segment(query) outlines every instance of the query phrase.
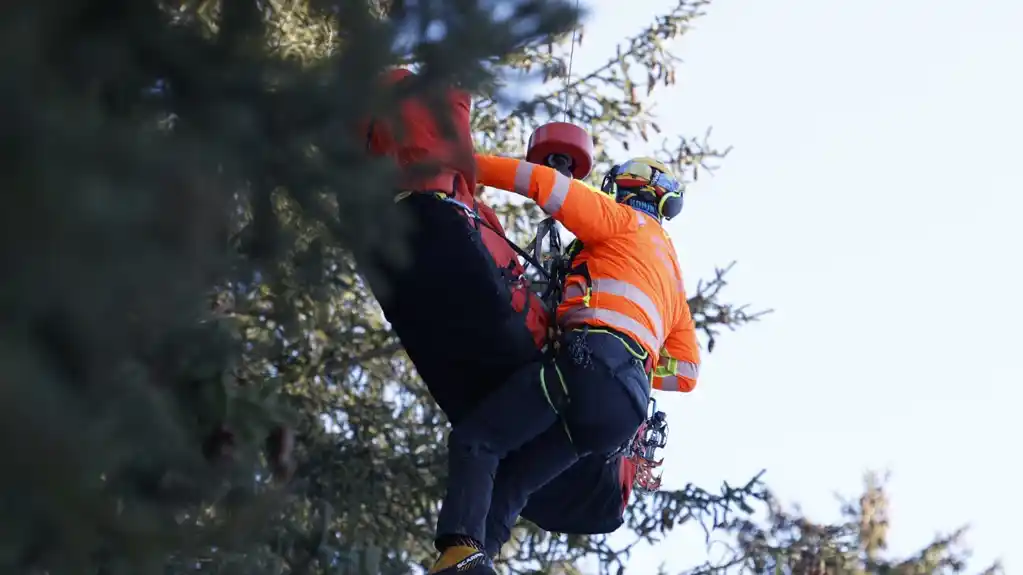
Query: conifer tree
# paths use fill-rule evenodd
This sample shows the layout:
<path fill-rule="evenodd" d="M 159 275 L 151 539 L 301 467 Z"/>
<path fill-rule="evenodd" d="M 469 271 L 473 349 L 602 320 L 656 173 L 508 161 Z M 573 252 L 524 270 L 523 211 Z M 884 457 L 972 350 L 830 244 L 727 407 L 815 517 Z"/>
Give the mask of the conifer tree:
<path fill-rule="evenodd" d="M 980 575 L 997 575 L 1004 572 L 998 562 L 981 569 L 972 569 L 969 563 L 971 554 L 965 540 L 968 530 L 963 527 L 938 537 L 917 551 L 905 557 L 894 557 L 888 552 L 889 531 L 899 525 L 892 525 L 889 514 L 889 498 L 885 488 L 887 478 L 875 472 L 865 474 L 863 491 L 858 497 L 842 502 L 839 521 L 832 523 L 823 523 L 812 520 L 799 511 L 785 508 L 772 496 L 767 498 L 767 520 L 741 518 L 731 523 L 726 530 L 735 535 L 737 543 L 730 565 L 733 572 L 764 573 L 784 573 L 794 575 L 943 575 L 955 573 L 976 573 Z M 717 572 L 710 565 L 694 570 L 689 574 Z"/>
<path fill-rule="evenodd" d="M 3 449 L 10 471 L 2 477 L 0 566 L 12 573 L 403 573 L 432 555 L 432 532 L 443 487 L 445 422 L 379 312 L 354 262 L 372 251 L 402 258 L 403 229 L 393 212 L 394 167 L 366 157 L 357 124 L 393 104 L 373 82 L 387 66 L 415 63 L 420 69 L 424 96 L 457 82 L 477 95 L 474 126 L 480 150 L 519 155 L 530 129 L 565 112 L 597 137 L 598 147 L 658 132 L 642 94 L 673 82 L 677 62 L 664 45 L 684 32 L 703 4 L 686 0 L 621 42 L 619 56 L 598 69 L 578 71 L 567 85 L 562 80 L 576 13 L 570 2 L 516 2 L 508 19 L 497 20 L 486 3 L 471 0 L 375 3 L 356 0 L 40 0 L 5 4 L 0 22 L 6 57 L 1 64 L 4 210 L 0 210 L 0 313 Z M 753 483 L 713 494 L 694 487 L 637 498 L 627 527 L 648 540 L 688 520 L 720 521 L 760 492 Z M 506 567 L 513 572 L 566 569 L 585 556 L 599 556 L 604 571 L 616 571 L 624 556 L 603 537 L 564 537 L 522 524 Z M 710 347 L 717 331 L 757 317 L 718 298 L 725 279 L 721 273 L 693 292 L 690 304 Z M 668 138 L 661 152 L 688 182 L 722 155 L 698 139 Z M 548 82 L 536 99 L 501 110 L 501 84 L 522 71 L 541 70 Z M 522 239 L 536 214 L 504 208 L 514 236 Z M 440 40 L 430 34 L 439 25 L 448 32 Z M 602 152 L 596 174 L 611 160 Z"/>

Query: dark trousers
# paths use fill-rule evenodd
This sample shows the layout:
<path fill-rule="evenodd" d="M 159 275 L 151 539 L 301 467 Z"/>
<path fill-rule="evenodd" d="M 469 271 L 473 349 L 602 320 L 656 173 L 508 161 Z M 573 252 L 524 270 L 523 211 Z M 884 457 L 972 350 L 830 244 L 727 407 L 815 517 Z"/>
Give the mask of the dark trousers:
<path fill-rule="evenodd" d="M 573 534 L 603 534 L 612 533 L 623 525 L 626 494 L 623 484 L 621 453 L 610 458 L 605 451 L 580 458 L 576 463 L 538 490 L 532 493 L 520 515 L 545 531 Z"/>
<path fill-rule="evenodd" d="M 649 383 L 641 361 L 633 356 L 618 337 L 604 333 L 576 330 L 563 335 L 562 349 L 554 363 L 538 362 L 526 365 L 483 401 L 461 422 L 454 427 L 449 437 L 449 466 L 448 489 L 438 521 L 438 538 L 448 535 L 470 536 L 484 544 L 488 553 L 495 554 L 508 539 L 515 521 L 525 506 L 529 496 L 587 454 L 610 452 L 632 437 L 644 419 L 649 393 Z M 569 402 L 562 410 L 563 422 L 554 410 L 542 383 L 559 386 L 558 369 L 567 388 Z"/>

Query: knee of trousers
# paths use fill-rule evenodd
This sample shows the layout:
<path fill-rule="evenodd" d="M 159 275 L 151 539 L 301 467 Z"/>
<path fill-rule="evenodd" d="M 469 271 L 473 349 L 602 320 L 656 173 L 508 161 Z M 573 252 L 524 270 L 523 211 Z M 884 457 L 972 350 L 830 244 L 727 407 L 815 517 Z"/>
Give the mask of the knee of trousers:
<path fill-rule="evenodd" d="M 496 452 L 488 439 L 481 437 L 477 430 L 460 425 L 453 428 L 448 437 L 448 446 L 450 455 L 454 456 L 469 457 L 478 457 L 482 455 L 491 455 Z"/>

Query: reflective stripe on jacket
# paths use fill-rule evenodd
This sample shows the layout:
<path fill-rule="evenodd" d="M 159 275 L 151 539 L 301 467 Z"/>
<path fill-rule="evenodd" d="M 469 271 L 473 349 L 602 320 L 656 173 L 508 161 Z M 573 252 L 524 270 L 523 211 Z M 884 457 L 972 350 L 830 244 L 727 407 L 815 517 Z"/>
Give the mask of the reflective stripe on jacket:
<path fill-rule="evenodd" d="M 654 364 L 653 385 L 657 390 L 692 391 L 698 377 L 699 353 L 694 324 L 687 302 L 681 272 L 673 246 L 665 231 L 655 219 L 617 202 L 610 196 L 580 181 L 571 179 L 550 168 L 510 158 L 476 155 L 477 179 L 484 185 L 516 192 L 533 200 L 548 214 L 564 224 L 584 245 L 572 263 L 575 268 L 585 267 L 592 284 L 580 273 L 570 274 L 566 281 L 565 296 L 557 311 L 558 322 L 565 327 L 583 325 L 606 326 L 628 334 L 650 354 Z"/>

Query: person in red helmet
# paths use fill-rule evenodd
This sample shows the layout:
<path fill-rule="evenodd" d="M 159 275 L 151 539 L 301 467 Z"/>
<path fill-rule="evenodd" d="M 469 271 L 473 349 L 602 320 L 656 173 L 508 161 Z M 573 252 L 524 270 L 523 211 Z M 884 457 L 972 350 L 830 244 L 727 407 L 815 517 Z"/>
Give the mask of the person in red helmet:
<path fill-rule="evenodd" d="M 438 520 L 436 545 L 441 554 L 429 573 L 436 575 L 456 574 L 497 554 L 509 537 L 513 524 L 533 494 L 587 455 L 609 453 L 630 440 L 644 421 L 652 387 L 680 392 L 693 390 L 698 376 L 699 356 L 694 323 L 686 299 L 682 276 L 673 245 L 660 223 L 677 215 L 683 206 L 680 184 L 662 163 L 642 157 L 612 168 L 600 191 L 547 167 L 513 159 L 476 155 L 479 183 L 525 195 L 576 235 L 577 241 L 556 319 L 562 331 L 553 359 L 545 358 L 522 367 L 451 430 L 449 437 L 449 467 L 447 491 Z"/>

